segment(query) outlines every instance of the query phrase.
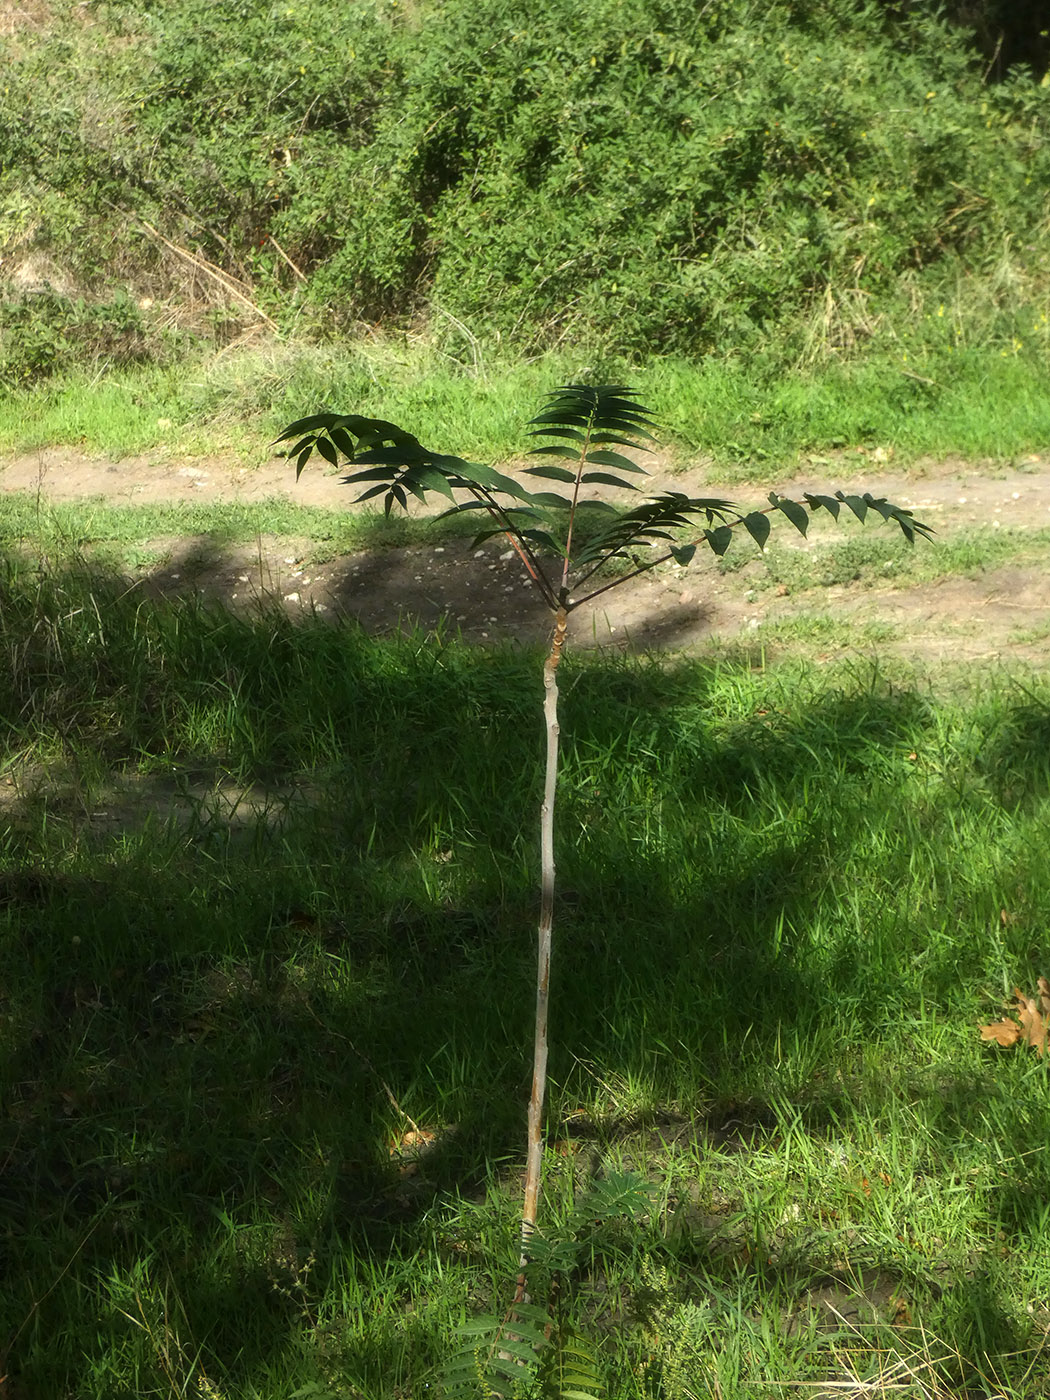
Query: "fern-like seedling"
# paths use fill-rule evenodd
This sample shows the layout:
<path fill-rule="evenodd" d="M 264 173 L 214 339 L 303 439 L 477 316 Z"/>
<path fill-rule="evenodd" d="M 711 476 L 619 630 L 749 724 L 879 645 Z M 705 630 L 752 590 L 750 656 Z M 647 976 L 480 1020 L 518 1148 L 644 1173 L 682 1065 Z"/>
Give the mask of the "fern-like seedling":
<path fill-rule="evenodd" d="M 654 419 L 633 389 L 625 386 L 568 384 L 556 390 L 530 424 L 531 435 L 543 440 L 530 454 L 542 460 L 522 474 L 559 485 L 565 493 L 532 490 L 522 480 L 480 464 L 429 449 L 405 429 L 385 420 L 332 413 L 314 414 L 291 423 L 277 441 L 290 443 L 298 477 L 314 451 L 335 467 L 343 457 L 351 466 L 345 482 L 361 488 L 358 502 L 382 498 L 386 512 L 437 492 L 448 502 L 447 516 L 479 511 L 484 523 L 474 545 L 494 535 L 505 535 L 552 614 L 553 636 L 543 672 L 546 763 L 540 826 L 541 875 L 532 1089 L 529 1101 L 525 1188 L 522 1215 L 522 1268 L 526 1270 L 536 1229 L 543 1151 L 542 1127 L 548 1048 L 548 1008 L 555 879 L 554 820 L 559 738 L 557 671 L 571 613 L 599 595 L 669 561 L 686 566 L 705 545 L 718 557 L 745 534 L 761 549 L 769 537 L 772 517 L 780 515 L 805 536 L 813 513 L 824 511 L 837 520 L 843 506 L 863 523 L 870 511 L 900 528 L 909 542 L 933 533 L 909 511 L 869 494 L 805 495 L 798 501 L 770 492 L 765 506 L 744 513 L 727 500 L 667 491 L 623 511 L 589 493 L 597 486 L 635 494 L 645 471 L 630 454 L 648 453 L 654 438 Z M 604 564 L 626 560 L 630 567 L 610 580 L 599 577 Z"/>
<path fill-rule="evenodd" d="M 653 1211 L 653 1187 L 636 1173 L 612 1173 L 591 1183 L 574 1203 L 561 1229 L 549 1234 L 534 1233 L 530 1241 L 530 1260 L 526 1271 L 529 1294 L 548 1299 L 548 1307 L 516 1300 L 501 1318 L 491 1314 L 475 1317 L 456 1330 L 453 1355 L 435 1377 L 438 1393 L 452 1400 L 517 1400 L 605 1400 L 606 1392 L 598 1351 L 567 1315 L 573 1299 L 570 1283 L 593 1250 L 599 1233 L 608 1223 L 641 1220 Z"/>
<path fill-rule="evenodd" d="M 434 1376 L 435 1389 L 442 1400 L 518 1400 L 535 1394 L 539 1385 L 546 1352 L 551 1348 L 551 1319 L 544 1308 L 522 1302 L 500 1317 L 490 1314 L 478 1315 L 456 1328 L 452 1355 Z"/>

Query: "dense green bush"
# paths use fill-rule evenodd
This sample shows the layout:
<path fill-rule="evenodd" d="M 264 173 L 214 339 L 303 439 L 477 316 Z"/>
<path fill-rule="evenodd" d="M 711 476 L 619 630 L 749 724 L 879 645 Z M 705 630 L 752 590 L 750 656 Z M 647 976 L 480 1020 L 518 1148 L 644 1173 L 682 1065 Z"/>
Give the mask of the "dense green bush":
<path fill-rule="evenodd" d="M 106 301 L 90 303 L 51 291 L 44 291 L 0 304 L 0 386 L 15 387 L 79 364 L 103 361 L 113 365 L 125 365 L 149 359 L 151 349 L 139 308 L 125 295 L 118 294 Z"/>
<path fill-rule="evenodd" d="M 964 31 L 914 10 L 852 0 L 791 0 L 756 8 L 742 0 L 596 0 L 582 9 L 566 0 L 387 0 L 365 6 L 143 1 L 97 8 L 94 26 L 21 34 L 0 103 L 0 250 L 47 247 L 82 277 L 106 276 L 175 290 L 192 265 L 144 228 L 143 220 L 178 246 L 240 278 L 262 310 L 284 325 L 430 322 L 451 336 L 525 351 L 567 341 L 640 353 L 768 348 L 781 359 L 893 337 L 917 311 L 984 298 L 988 331 L 1008 344 L 1050 278 L 1047 227 L 1050 180 L 1050 90 L 1025 69 L 993 86 Z M 994 280 L 1005 254 L 1012 276 Z"/>

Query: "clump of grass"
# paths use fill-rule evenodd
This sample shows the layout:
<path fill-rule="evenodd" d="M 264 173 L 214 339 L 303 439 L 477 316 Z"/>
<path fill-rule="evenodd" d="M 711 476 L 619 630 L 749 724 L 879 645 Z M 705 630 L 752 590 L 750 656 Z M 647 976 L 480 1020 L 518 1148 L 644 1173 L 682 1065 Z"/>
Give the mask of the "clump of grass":
<path fill-rule="evenodd" d="M 875 622 L 847 622 L 830 614 L 807 612 L 763 622 L 755 629 L 761 642 L 770 641 L 782 646 L 830 649 L 835 652 L 871 647 L 898 638 L 898 629 L 890 624 Z"/>

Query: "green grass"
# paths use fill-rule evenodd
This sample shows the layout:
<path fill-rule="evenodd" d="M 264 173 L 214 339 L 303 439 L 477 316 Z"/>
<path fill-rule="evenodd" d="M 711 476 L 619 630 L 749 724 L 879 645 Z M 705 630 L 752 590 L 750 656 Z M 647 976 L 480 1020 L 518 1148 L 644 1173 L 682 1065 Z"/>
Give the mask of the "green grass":
<path fill-rule="evenodd" d="M 665 447 L 679 464 L 708 458 L 725 481 L 762 484 L 828 452 L 852 475 L 871 471 L 871 452 L 881 448 L 879 471 L 892 471 L 926 457 L 960 456 L 1008 462 L 1042 450 L 1050 435 L 1050 410 L 1045 392 L 1045 346 L 1006 354 L 996 344 L 967 350 L 938 349 L 904 363 L 899 353 L 787 370 L 775 361 L 711 357 L 701 361 L 650 358 L 634 363 L 565 352 L 526 362 L 503 356 L 475 374 L 429 348 L 393 340 L 340 349 L 274 344 L 270 349 L 198 359 L 173 368 L 71 373 L 34 388 L 13 390 L 0 399 L 0 452 L 19 453 L 60 445 L 119 460 L 130 455 L 233 455 L 248 464 L 268 459 L 265 443 L 302 412 L 327 408 L 389 418 L 409 428 L 430 446 L 480 461 L 508 461 L 530 447 L 526 424 L 545 394 L 561 382 L 601 377 L 633 383 L 666 429 Z"/>
<path fill-rule="evenodd" d="M 0 546 L 77 555 L 123 568 L 151 565 L 166 554 L 173 540 L 194 540 L 219 554 L 231 546 L 255 542 L 262 537 L 309 540 L 308 559 L 315 563 L 366 548 L 391 548 L 413 542 L 463 537 L 469 526 L 403 516 L 385 517 L 381 511 L 368 508 L 355 512 L 301 506 L 281 497 L 254 503 L 119 505 L 104 497 L 65 502 L 39 501 L 35 494 L 11 492 L 0 497 Z"/>
<path fill-rule="evenodd" d="M 914 549 L 904 539 L 843 520 L 836 531 L 814 529 L 805 544 L 783 537 L 771 541 L 760 558 L 746 549 L 731 549 L 718 563 L 723 574 L 745 573 L 754 591 L 778 588 L 794 594 L 841 587 L 914 586 L 950 577 L 979 577 L 983 572 L 1008 565 L 1031 566 L 1045 559 L 1050 545 L 1049 530 L 989 529 L 977 532 L 966 530 L 933 539 L 929 546 Z"/>
<path fill-rule="evenodd" d="M 515 1267 L 514 1233 L 529 1049 L 542 728 L 538 655 L 524 649 L 481 651 L 418 636 L 393 643 L 268 612 L 245 618 L 194 602 L 152 603 L 78 561 L 34 568 L 8 558 L 1 618 L 4 840 L 0 879 L 0 1366 L 28 1396 L 395 1397 L 418 1393 L 464 1317 L 506 1302 Z M 1043 675 L 938 677 L 870 662 L 815 668 L 795 659 L 767 671 L 727 652 L 721 659 L 566 657 L 555 956 L 548 1226 L 567 1216 L 576 1176 L 633 1168 L 654 1183 L 658 1203 L 647 1222 L 601 1225 L 567 1297 L 579 1327 L 598 1342 L 611 1393 L 628 1400 L 747 1396 L 905 1366 L 933 1394 L 1045 1395 L 1047 1151 L 1046 1067 L 1032 1054 L 982 1046 L 975 1030 L 1010 990 L 1048 972 L 1045 930 L 1050 912 L 1050 687 Z M 437 1142 L 417 1163 L 389 1154 L 408 1126 L 382 1086 Z"/>
<path fill-rule="evenodd" d="M 779 645 L 811 650 L 839 652 L 860 648 L 870 648 L 878 644 L 893 641 L 899 637 L 899 630 L 890 624 L 878 622 L 850 622 L 826 613 L 806 612 L 788 618 L 766 621 L 755 626 L 756 640 L 763 644 L 772 641 Z"/>

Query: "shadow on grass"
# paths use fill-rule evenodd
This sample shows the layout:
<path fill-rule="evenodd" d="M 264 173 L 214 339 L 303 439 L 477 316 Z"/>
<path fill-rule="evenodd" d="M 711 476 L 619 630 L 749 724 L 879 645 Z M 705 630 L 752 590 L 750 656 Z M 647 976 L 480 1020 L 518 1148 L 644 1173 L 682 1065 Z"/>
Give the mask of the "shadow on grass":
<path fill-rule="evenodd" d="M 523 647 L 481 651 L 418 636 L 387 642 L 270 610 L 244 617 L 196 600 L 148 603 L 117 578 L 30 571 L 13 560 L 7 570 L 0 643 L 10 683 L 0 703 L 9 779 L 0 896 L 0 1039 L 4 1112 L 0 1128 L 0 1354 L 27 1396 L 135 1393 L 134 1375 L 212 1368 L 243 1394 L 289 1367 L 310 1333 L 320 1351 L 332 1315 L 433 1244 L 446 1194 L 481 1195 L 497 1173 L 518 1171 L 530 1063 L 536 824 L 541 784 L 541 653 Z M 910 857 L 899 795 L 908 760 L 931 726 L 928 701 L 869 676 L 789 683 L 753 671 L 749 659 L 664 661 L 601 655 L 566 661 L 553 1021 L 555 1109 L 571 1110 L 573 1059 L 652 1099 L 707 1105 L 710 1124 L 729 1111 L 757 1114 L 784 1084 L 775 1067 L 783 1039 L 817 1034 L 837 1007 L 850 1036 L 870 1034 L 915 996 L 953 995 L 959 959 L 916 965 L 921 936 L 887 892 L 906 881 Z M 420 1374 L 433 1340 L 422 1330 L 413 1356 L 393 1358 L 382 1335 L 358 1346 L 358 1375 Z M 820 1063 L 797 1095 L 828 1122 L 843 1095 L 834 1064 Z M 411 1120 L 439 1135 L 423 1166 L 392 1152 Z M 870 946 L 861 947 L 848 881 L 866 868 Z M 1012 1231 L 1031 1229 L 1038 1195 L 1018 1199 Z M 918 790 L 909 796 L 932 831 L 943 814 Z M 949 1132 L 972 1131 L 970 1100 Z"/>
<path fill-rule="evenodd" d="M 131 585 L 152 599 L 200 598 L 244 612 L 281 606 L 297 619 L 315 608 L 329 620 L 356 622 L 376 635 L 409 635 L 418 628 L 459 635 L 471 642 L 513 639 L 524 645 L 547 643 L 552 616 L 505 538 L 490 539 L 482 549 L 471 548 L 471 536 L 443 521 L 375 515 L 353 517 L 353 529 L 325 534 L 325 520 L 313 522 L 314 536 L 297 539 L 291 526 L 280 536 L 246 533 L 244 520 L 221 521 L 202 531 L 191 516 L 186 534 L 158 537 L 138 545 L 141 570 Z M 621 592 L 604 594 L 571 616 L 571 640 L 582 646 L 615 645 L 629 651 L 690 645 L 709 634 L 717 618 L 715 609 L 687 592 L 683 602 L 682 579 L 663 574 L 644 577 Z M 68 521 L 65 529 L 32 549 L 60 553 L 91 545 Z M 23 515 L 7 525 L 9 537 L 22 527 L 30 540 L 39 537 L 39 519 L 27 502 Z M 550 574 L 556 576 L 560 561 L 547 561 Z"/>

